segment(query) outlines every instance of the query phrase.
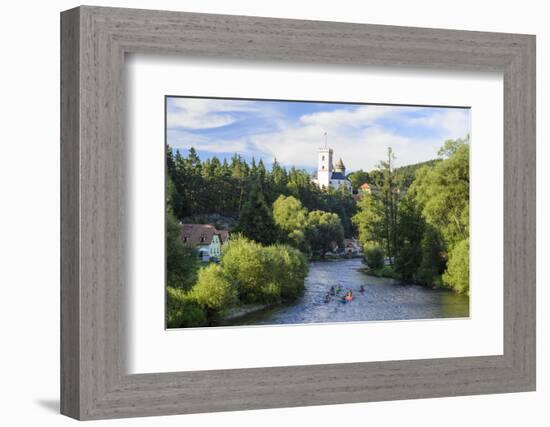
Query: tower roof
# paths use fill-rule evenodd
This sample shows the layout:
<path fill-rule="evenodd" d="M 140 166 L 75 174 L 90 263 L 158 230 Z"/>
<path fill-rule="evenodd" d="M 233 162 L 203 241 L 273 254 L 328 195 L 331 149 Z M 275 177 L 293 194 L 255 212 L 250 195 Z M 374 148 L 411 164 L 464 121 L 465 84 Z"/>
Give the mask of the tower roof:
<path fill-rule="evenodd" d="M 338 170 L 342 171 L 345 170 L 345 166 L 341 158 L 336 162 L 335 169 Z"/>

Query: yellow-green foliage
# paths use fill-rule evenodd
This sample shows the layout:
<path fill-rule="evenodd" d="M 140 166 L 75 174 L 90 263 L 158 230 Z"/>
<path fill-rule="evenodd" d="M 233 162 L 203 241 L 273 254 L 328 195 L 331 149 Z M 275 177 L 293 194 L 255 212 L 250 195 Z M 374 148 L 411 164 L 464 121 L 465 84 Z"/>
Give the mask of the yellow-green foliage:
<path fill-rule="evenodd" d="M 305 237 L 305 232 L 307 225 L 307 211 L 299 200 L 292 196 L 288 196 L 280 195 L 273 204 L 273 216 L 276 224 L 287 239 L 297 247 L 299 247 L 303 245 Z"/>
<path fill-rule="evenodd" d="M 367 264 L 369 268 L 374 270 L 382 268 L 384 265 L 384 253 L 383 248 L 379 246 L 371 243 L 364 244 L 364 257 Z"/>
<path fill-rule="evenodd" d="M 188 299 L 195 302 L 200 306 L 211 312 L 215 312 L 219 311 L 235 302 L 236 298 L 236 292 L 220 265 L 215 264 L 211 264 L 199 271 L 197 283 L 195 285 L 187 295 Z"/>
<path fill-rule="evenodd" d="M 207 325 L 207 316 L 204 310 L 199 305 L 188 298 L 186 292 L 182 290 L 168 286 L 166 289 L 167 293 L 167 324 L 168 328 L 194 327 Z"/>
<path fill-rule="evenodd" d="M 448 140 L 439 152 L 449 157 L 431 167 L 423 167 L 416 172 L 416 178 L 410 189 L 411 194 L 415 197 L 427 222 L 435 226 L 442 235 L 448 248 L 452 249 L 458 242 L 469 236 L 469 144 L 462 140 Z"/>
<path fill-rule="evenodd" d="M 282 300 L 288 300 L 296 298 L 303 290 L 305 277 L 307 273 L 307 262 L 303 254 L 298 250 L 286 245 L 276 245 L 266 247 L 242 237 L 236 237 L 224 246 L 224 253 L 221 264 L 226 275 L 238 290 L 240 300 L 246 303 L 260 302 L 267 303 L 273 303 Z"/>
<path fill-rule="evenodd" d="M 308 265 L 306 257 L 298 250 L 286 245 L 278 245 L 265 248 L 266 253 L 273 282 L 280 288 L 280 295 L 283 300 L 292 300 L 298 297 L 304 291 L 304 279 L 308 271 Z"/>
<path fill-rule="evenodd" d="M 443 282 L 458 292 L 463 293 L 469 293 L 469 239 L 464 239 L 456 245 L 450 253 L 446 271 L 443 275 Z"/>

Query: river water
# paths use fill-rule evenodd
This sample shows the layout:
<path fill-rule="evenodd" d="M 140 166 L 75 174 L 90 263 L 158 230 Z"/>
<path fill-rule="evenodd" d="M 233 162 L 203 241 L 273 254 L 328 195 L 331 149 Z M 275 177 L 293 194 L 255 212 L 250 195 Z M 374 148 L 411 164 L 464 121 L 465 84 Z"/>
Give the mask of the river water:
<path fill-rule="evenodd" d="M 292 304 L 273 307 L 252 313 L 226 323 L 232 325 L 262 325 L 361 321 L 421 319 L 469 317 L 469 296 L 460 295 L 448 290 L 435 290 L 416 285 L 402 284 L 392 279 L 369 276 L 359 270 L 364 266 L 359 258 L 344 260 L 317 262 L 310 263 L 310 270 L 306 279 L 304 295 L 300 300 Z M 341 298 L 336 296 L 325 302 L 325 297 L 331 285 L 342 285 L 344 290 L 352 289 L 354 299 L 350 302 L 342 303 Z M 364 286 L 364 293 L 360 292 L 360 285 Z"/>

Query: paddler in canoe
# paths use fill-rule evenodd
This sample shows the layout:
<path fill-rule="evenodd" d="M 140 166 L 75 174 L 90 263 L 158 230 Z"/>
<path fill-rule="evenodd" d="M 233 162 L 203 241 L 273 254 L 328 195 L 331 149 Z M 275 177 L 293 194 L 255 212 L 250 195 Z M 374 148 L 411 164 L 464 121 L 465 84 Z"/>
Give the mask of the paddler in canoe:
<path fill-rule="evenodd" d="M 351 289 L 349 289 L 346 294 L 345 299 L 346 297 L 346 301 L 352 301 L 353 299 L 353 293 Z"/>
<path fill-rule="evenodd" d="M 345 303 L 347 302 L 351 302 L 353 299 L 353 293 L 350 288 L 343 297 L 342 296 L 341 302 Z"/>

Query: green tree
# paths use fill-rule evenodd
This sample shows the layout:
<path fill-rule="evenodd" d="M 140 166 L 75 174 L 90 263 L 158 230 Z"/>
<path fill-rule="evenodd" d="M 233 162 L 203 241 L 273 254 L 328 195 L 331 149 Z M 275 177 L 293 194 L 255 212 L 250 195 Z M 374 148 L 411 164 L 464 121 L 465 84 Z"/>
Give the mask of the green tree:
<path fill-rule="evenodd" d="M 283 241 L 288 242 L 298 248 L 305 249 L 305 234 L 307 226 L 307 211 L 302 205 L 300 201 L 294 197 L 281 195 L 277 199 L 273 204 L 273 216 L 275 223 L 283 235 Z"/>
<path fill-rule="evenodd" d="M 183 290 L 168 286 L 166 289 L 167 293 L 166 306 L 166 319 L 168 328 L 177 328 L 192 327 L 207 326 L 208 322 L 206 311 L 195 302 L 190 300 L 187 295 Z"/>
<path fill-rule="evenodd" d="M 448 140 L 439 152 L 447 158 L 432 167 L 423 167 L 417 171 L 415 180 L 410 188 L 426 220 L 440 231 L 447 246 L 450 250 L 460 241 L 469 237 L 469 147 L 468 140 Z"/>
<path fill-rule="evenodd" d="M 421 247 L 422 257 L 421 262 L 416 274 L 417 281 L 422 284 L 429 285 L 439 282 L 438 279 L 445 269 L 446 261 L 444 255 L 444 246 L 440 235 L 436 227 L 429 224 L 425 224 L 424 231 L 421 242 Z"/>
<path fill-rule="evenodd" d="M 363 247 L 364 253 L 364 259 L 367 265 L 371 269 L 376 270 L 382 268 L 384 265 L 384 253 L 383 248 L 377 245 L 373 244 L 365 244 L 364 249 Z"/>
<path fill-rule="evenodd" d="M 287 173 L 285 168 L 281 167 L 276 158 L 275 158 L 272 165 L 272 169 L 270 174 L 268 174 L 269 199 L 268 201 L 272 203 L 276 200 L 279 195 L 285 195 L 287 191 L 288 178 Z"/>
<path fill-rule="evenodd" d="M 352 184 L 352 188 L 356 193 L 361 186 L 362 185 L 370 182 L 370 180 L 369 174 L 361 169 L 360 169 L 360 170 L 350 173 L 347 177 L 351 182 Z"/>
<path fill-rule="evenodd" d="M 248 198 L 241 211 L 238 224 L 235 231 L 242 233 L 245 236 L 257 242 L 265 244 L 272 244 L 276 239 L 277 233 L 270 206 L 267 204 L 260 181 L 256 178 L 253 182 Z"/>
<path fill-rule="evenodd" d="M 382 203 L 372 195 L 367 193 L 360 200 L 357 206 L 357 212 L 352 219 L 357 231 L 358 239 L 362 246 L 369 244 L 375 243 L 379 245 L 383 243 L 383 229 L 382 224 L 383 210 Z"/>
<path fill-rule="evenodd" d="M 196 251 L 192 248 L 184 246 L 180 238 L 181 227 L 170 210 L 166 214 L 166 275 L 167 285 L 175 288 L 186 289 L 190 289 L 197 277 L 198 264 Z"/>
<path fill-rule="evenodd" d="M 246 303 L 251 303 L 266 302 L 270 303 L 277 302 L 280 296 L 278 291 L 274 291 L 271 285 L 272 279 L 270 272 L 266 268 L 266 259 L 265 254 L 261 245 L 242 236 L 233 236 L 231 240 L 223 246 L 223 256 L 221 260 L 222 267 L 233 284 L 237 287 L 240 300 Z"/>
<path fill-rule="evenodd" d="M 422 261 L 422 239 L 424 232 L 424 226 L 425 224 L 420 211 L 413 197 L 407 196 L 402 199 L 399 203 L 397 228 L 396 233 L 397 239 L 396 256 L 394 268 L 396 272 L 402 280 L 411 281 L 415 279 L 417 271 Z"/>
<path fill-rule="evenodd" d="M 221 266 L 216 264 L 210 264 L 199 271 L 197 282 L 188 294 L 188 299 L 195 302 L 200 306 L 204 308 L 210 316 L 221 311 L 235 302 L 237 295 L 236 291 L 232 286 Z"/>
<path fill-rule="evenodd" d="M 336 244 L 341 247 L 344 236 L 344 230 L 339 217 L 335 214 L 318 210 L 308 213 L 308 225 L 306 231 L 306 237 L 312 250 L 324 257 L 326 252 L 332 249 L 333 244 Z"/>
<path fill-rule="evenodd" d="M 385 252 L 389 260 L 390 264 L 393 264 L 397 249 L 397 214 L 398 208 L 399 187 L 395 173 L 393 164 L 395 156 L 390 146 L 388 149 L 388 157 L 386 161 L 381 161 L 378 167 L 381 173 L 381 178 L 375 183 L 376 187 L 375 197 L 379 200 L 382 207 L 381 212 L 380 233 L 383 237 Z"/>
<path fill-rule="evenodd" d="M 468 238 L 458 242 L 449 254 L 449 258 L 446 271 L 443 275 L 443 282 L 458 292 L 469 294 L 469 238 Z"/>
<path fill-rule="evenodd" d="M 273 283 L 278 287 L 280 296 L 283 301 L 292 301 L 299 297 L 304 291 L 304 281 L 308 271 L 308 265 L 306 257 L 298 250 L 287 245 L 274 245 L 264 249 L 267 260 L 267 265 Z"/>
<path fill-rule="evenodd" d="M 303 254 L 296 249 L 286 245 L 276 245 L 265 247 L 242 236 L 236 236 L 224 245 L 223 254 L 221 265 L 230 281 L 238 290 L 240 300 L 246 303 L 276 303 L 282 300 L 291 300 L 297 297 L 303 290 L 305 277 L 307 273 L 307 262 Z"/>
<path fill-rule="evenodd" d="M 357 205 L 347 187 L 343 186 L 336 189 L 331 187 L 322 192 L 321 199 L 322 203 L 315 209 L 331 212 L 337 214 L 341 220 L 344 231 L 344 236 L 348 238 L 354 236 L 356 232 L 352 219 L 357 210 Z"/>

